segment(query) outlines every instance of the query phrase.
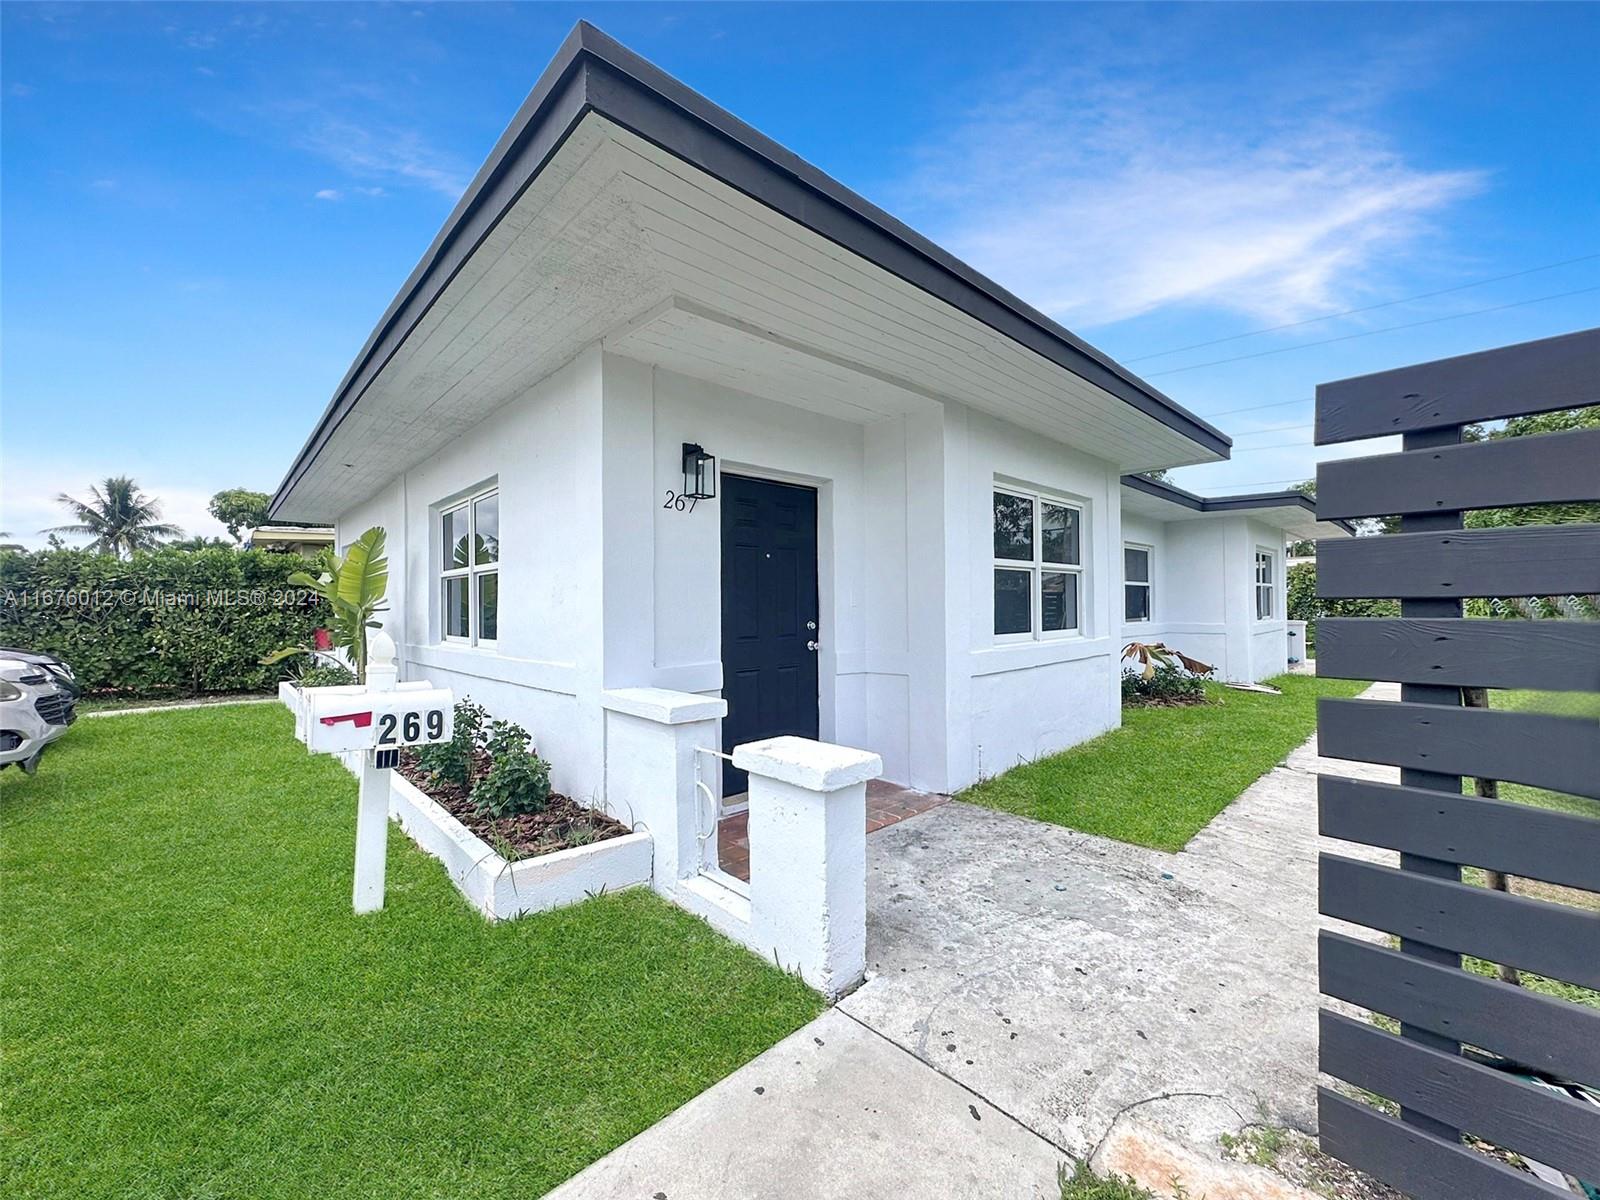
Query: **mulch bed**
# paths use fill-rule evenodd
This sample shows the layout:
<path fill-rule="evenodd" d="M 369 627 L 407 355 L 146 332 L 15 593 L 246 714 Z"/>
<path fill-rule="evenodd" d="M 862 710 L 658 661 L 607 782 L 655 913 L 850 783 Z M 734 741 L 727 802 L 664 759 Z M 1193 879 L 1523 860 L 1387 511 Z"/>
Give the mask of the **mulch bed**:
<path fill-rule="evenodd" d="M 399 773 L 510 862 L 623 836 L 630 831 L 610 816 L 580 804 L 566 796 L 552 792 L 542 812 L 494 818 L 481 813 L 471 801 L 468 788 L 450 781 L 436 779 L 418 766 L 414 752 L 403 751 L 400 760 Z M 488 771 L 489 755 L 480 753 L 476 775 Z"/>
<path fill-rule="evenodd" d="M 1123 706 L 1133 708 L 1162 707 L 1185 707 L 1206 705 L 1211 702 L 1207 696 L 1202 695 L 1194 697 L 1128 697 L 1123 699 Z"/>

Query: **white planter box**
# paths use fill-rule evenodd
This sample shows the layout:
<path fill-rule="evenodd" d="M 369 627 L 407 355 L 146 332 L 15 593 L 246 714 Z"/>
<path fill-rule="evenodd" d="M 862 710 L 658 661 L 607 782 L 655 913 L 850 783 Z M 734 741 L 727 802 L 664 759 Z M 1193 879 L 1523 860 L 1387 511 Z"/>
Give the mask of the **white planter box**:
<path fill-rule="evenodd" d="M 510 863 L 444 808 L 395 771 L 391 773 L 390 815 L 418 846 L 441 861 L 454 884 L 471 903 L 493 921 L 574 904 L 598 893 L 651 883 L 654 851 L 650 834 L 640 832 Z M 303 693 L 291 683 L 280 683 L 279 698 L 300 720 L 304 715 Z M 336 755 L 352 773 L 360 772 L 360 753 Z"/>
<path fill-rule="evenodd" d="M 396 772 L 392 778 L 390 814 L 420 847 L 440 860 L 461 893 L 490 919 L 499 920 L 576 903 L 596 894 L 649 883 L 652 875 L 653 843 L 649 833 L 640 832 L 509 863 L 445 809 Z"/>

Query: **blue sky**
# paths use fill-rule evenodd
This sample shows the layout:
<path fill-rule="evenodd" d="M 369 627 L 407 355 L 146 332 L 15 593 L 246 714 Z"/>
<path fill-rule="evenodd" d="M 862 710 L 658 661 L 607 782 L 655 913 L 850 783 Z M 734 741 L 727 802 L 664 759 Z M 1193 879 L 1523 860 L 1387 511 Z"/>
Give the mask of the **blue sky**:
<path fill-rule="evenodd" d="M 366 336 L 574 20 L 584 17 L 999 280 L 1236 437 L 1234 461 L 1180 472 L 1178 481 L 1203 491 L 1260 490 L 1311 475 L 1310 398 L 1318 381 L 1600 324 L 1600 5 L 1222 6 L 5 4 L 0 49 L 3 389 L 0 412 L 0 527 L 25 541 L 63 517 L 50 500 L 108 473 L 132 473 L 189 531 L 218 533 L 203 504 L 220 487 L 274 488 Z"/>

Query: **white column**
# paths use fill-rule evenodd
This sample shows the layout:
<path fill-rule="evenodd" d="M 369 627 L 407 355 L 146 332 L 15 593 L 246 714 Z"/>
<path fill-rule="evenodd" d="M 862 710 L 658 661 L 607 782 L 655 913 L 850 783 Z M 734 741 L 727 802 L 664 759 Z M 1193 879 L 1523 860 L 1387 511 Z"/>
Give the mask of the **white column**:
<path fill-rule="evenodd" d="M 653 888 L 672 897 L 679 881 L 698 874 L 702 864 L 714 863 L 715 805 L 696 789 L 696 757 L 705 757 L 700 771 L 716 797 L 718 773 L 711 756 L 697 756 L 697 748 L 715 749 L 718 745 L 718 721 L 727 714 L 727 703 L 723 699 L 654 688 L 629 688 L 604 691 L 600 699 L 605 712 L 605 810 L 632 828 L 644 828 L 651 834 L 654 846 Z M 701 840 L 702 825 L 709 831 L 709 838 Z"/>
<path fill-rule="evenodd" d="M 751 942 L 757 952 L 799 972 L 806 981 L 830 997 L 842 995 L 863 980 L 866 960 L 866 909 L 865 784 L 882 773 L 882 761 L 877 754 L 795 737 L 780 737 L 735 748 L 734 765 L 749 773 L 749 805 Z"/>

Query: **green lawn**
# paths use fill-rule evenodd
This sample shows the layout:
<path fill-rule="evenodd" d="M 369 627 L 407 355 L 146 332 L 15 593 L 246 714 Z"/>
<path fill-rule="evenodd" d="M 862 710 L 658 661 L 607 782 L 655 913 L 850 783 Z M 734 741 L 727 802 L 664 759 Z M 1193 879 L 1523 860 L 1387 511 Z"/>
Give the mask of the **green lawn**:
<path fill-rule="evenodd" d="M 535 1197 L 669 1112 L 821 1011 L 818 995 L 646 891 L 614 894 L 554 913 L 491 927 L 461 900 L 439 865 L 391 829 L 387 910 L 358 920 L 349 911 L 355 782 L 331 760 L 309 757 L 292 738 L 290 716 L 277 706 L 240 706 L 80 721 L 29 780 L 7 770 L 0 785 L 3 1066 L 0 1171 L 11 1197 Z"/>
<path fill-rule="evenodd" d="M 1600 719 L 1600 693 L 1554 693 L 1524 690 L 1494 690 L 1489 695 L 1490 708 L 1514 711 L 1541 712 L 1559 715 Z M 1500 799 L 1587 816 L 1600 818 L 1600 800 L 1570 795 L 1513 783 L 1501 783 Z M 1471 792 L 1472 786 L 1469 780 L 1464 786 L 1464 790 Z"/>
<path fill-rule="evenodd" d="M 1177 852 L 1239 794 L 1314 732 L 1316 699 L 1321 696 L 1355 696 L 1367 684 L 1287 674 L 1269 681 L 1284 692 L 1279 696 L 1231 690 L 1216 684 L 1206 685 L 1210 704 L 1183 708 L 1125 708 L 1121 728 L 1056 755 L 1015 768 L 960 793 L 961 800 L 1123 841 Z"/>

